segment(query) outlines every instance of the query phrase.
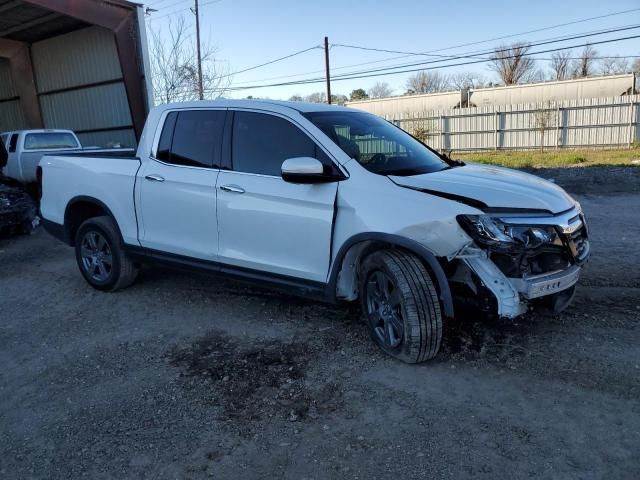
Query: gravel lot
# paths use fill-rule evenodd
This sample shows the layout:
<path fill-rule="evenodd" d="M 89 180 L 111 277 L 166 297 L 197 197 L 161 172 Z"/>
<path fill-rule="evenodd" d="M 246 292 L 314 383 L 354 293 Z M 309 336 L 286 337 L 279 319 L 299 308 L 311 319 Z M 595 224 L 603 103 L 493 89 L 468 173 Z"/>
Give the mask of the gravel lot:
<path fill-rule="evenodd" d="M 72 250 L 42 232 L 0 241 L 0 478 L 94 478 L 289 478 L 294 479 L 469 478 L 640 479 L 640 252 L 640 182 L 627 181 L 628 188 L 613 188 L 604 180 L 577 195 L 590 220 L 593 252 L 573 306 L 559 317 L 528 316 L 515 323 L 462 318 L 450 327 L 442 353 L 434 361 L 413 367 L 383 357 L 369 339 L 356 307 L 328 306 L 208 277 L 157 268 L 146 268 L 135 286 L 113 295 L 91 290 L 78 273 Z"/>

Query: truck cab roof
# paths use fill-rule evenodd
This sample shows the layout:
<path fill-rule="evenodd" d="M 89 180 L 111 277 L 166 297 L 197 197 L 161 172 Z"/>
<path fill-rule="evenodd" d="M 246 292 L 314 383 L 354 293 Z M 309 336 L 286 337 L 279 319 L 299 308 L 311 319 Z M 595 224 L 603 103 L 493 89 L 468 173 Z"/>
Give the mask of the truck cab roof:
<path fill-rule="evenodd" d="M 168 110 L 195 108 L 248 108 L 267 109 L 271 111 L 292 110 L 303 113 L 329 111 L 349 111 L 353 113 L 354 109 L 337 105 L 331 105 L 320 103 L 290 101 L 251 99 L 243 99 L 239 100 L 231 99 L 222 99 L 218 100 L 211 100 L 171 103 L 158 106 L 153 109 L 160 112 Z"/>

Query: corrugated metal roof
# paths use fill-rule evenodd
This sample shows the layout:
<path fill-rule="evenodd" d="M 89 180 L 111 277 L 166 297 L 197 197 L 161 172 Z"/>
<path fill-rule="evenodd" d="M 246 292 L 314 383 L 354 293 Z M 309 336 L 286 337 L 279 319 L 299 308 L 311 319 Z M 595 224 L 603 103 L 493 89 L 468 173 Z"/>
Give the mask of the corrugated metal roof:
<path fill-rule="evenodd" d="M 113 34 L 107 30 L 99 27 L 91 27 L 32 44 L 32 56 L 38 93 L 118 79 L 122 77 L 117 51 Z"/>
<path fill-rule="evenodd" d="M 86 24 L 71 17 L 60 15 L 52 15 L 51 11 L 25 2 L 13 0 L 0 0 L 0 37 L 30 43 L 86 26 Z"/>

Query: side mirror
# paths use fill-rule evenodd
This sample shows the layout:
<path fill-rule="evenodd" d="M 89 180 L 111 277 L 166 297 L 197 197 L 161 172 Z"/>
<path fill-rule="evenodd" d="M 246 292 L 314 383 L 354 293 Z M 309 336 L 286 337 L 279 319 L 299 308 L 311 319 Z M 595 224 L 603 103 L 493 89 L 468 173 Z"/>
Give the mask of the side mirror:
<path fill-rule="evenodd" d="M 324 165 L 317 159 L 310 157 L 297 157 L 291 158 L 284 161 L 281 168 L 281 173 L 282 177 L 286 182 L 302 184 L 325 183 L 337 180 L 334 177 L 325 173 Z"/>

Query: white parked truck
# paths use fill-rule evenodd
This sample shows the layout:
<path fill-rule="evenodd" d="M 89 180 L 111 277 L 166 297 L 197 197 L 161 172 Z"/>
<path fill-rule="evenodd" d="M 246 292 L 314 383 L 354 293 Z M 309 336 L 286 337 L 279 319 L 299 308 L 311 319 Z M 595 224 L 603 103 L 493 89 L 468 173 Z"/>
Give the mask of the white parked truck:
<path fill-rule="evenodd" d="M 82 151 L 89 151 L 96 155 L 102 152 L 111 152 L 115 149 L 102 149 L 94 147 L 83 148 L 79 140 L 73 131 L 69 130 L 49 129 L 40 129 L 38 130 L 25 130 L 4 132 L 0 133 L 0 140 L 4 145 L 8 153 L 6 166 L 0 166 L 0 173 L 23 184 L 30 184 L 37 182 L 36 169 L 43 155 L 67 152 L 72 153 Z M 122 149 L 122 151 L 134 151 L 129 149 Z"/>
<path fill-rule="evenodd" d="M 135 157 L 46 156 L 40 161 L 43 223 L 49 232 L 74 247 L 78 266 L 87 283 L 100 290 L 112 291 L 131 285 L 141 264 L 155 262 L 203 270 L 269 285 L 314 298 L 360 302 L 374 341 L 387 353 L 406 362 L 420 362 L 435 357 L 441 343 L 443 326 L 461 300 L 505 318 L 515 318 L 537 303 L 560 310 L 570 302 L 583 264 L 589 255 L 588 229 L 580 205 L 560 187 L 534 176 L 508 169 L 467 164 L 444 157 L 380 117 L 343 107 L 289 102 L 224 100 L 158 106 L 150 113 Z"/>

